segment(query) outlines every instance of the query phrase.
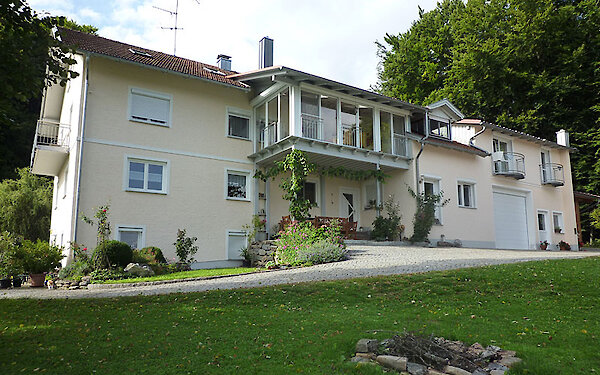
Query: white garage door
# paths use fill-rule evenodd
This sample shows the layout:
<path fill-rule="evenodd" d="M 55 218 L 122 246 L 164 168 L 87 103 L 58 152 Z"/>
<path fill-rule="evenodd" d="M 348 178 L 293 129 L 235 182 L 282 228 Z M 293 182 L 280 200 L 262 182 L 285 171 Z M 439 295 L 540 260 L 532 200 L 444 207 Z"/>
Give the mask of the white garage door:
<path fill-rule="evenodd" d="M 494 211 L 496 244 L 496 248 L 505 249 L 528 249 L 528 238 L 527 221 L 526 202 L 525 197 L 514 195 L 494 192 Z"/>

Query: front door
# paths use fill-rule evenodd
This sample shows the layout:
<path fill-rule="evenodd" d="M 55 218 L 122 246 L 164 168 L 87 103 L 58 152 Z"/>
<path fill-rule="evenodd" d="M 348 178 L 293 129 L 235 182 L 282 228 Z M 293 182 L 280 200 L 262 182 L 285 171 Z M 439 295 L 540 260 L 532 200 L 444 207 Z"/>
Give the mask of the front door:
<path fill-rule="evenodd" d="M 358 209 L 360 202 L 357 191 L 353 189 L 340 189 L 340 218 L 347 218 L 351 222 L 358 222 Z"/>
<path fill-rule="evenodd" d="M 537 216 L 538 214 L 538 230 L 539 240 L 540 242 L 545 241 L 546 241 L 550 242 L 551 240 L 550 232 L 549 231 L 549 227 L 548 212 L 544 211 L 538 211 Z"/>

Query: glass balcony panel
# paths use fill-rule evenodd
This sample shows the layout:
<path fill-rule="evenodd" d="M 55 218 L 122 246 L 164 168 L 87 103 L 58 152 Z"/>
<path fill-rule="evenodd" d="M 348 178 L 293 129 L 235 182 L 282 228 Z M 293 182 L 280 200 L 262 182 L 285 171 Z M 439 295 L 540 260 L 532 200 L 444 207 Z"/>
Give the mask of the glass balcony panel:
<path fill-rule="evenodd" d="M 321 99 L 321 112 L 322 128 L 323 132 L 322 136 L 323 140 L 329 142 L 333 143 L 337 143 L 337 98 L 322 96 Z"/>
<path fill-rule="evenodd" d="M 366 149 L 373 150 L 374 146 L 373 137 L 373 109 L 366 107 L 361 107 L 359 110 L 359 126 L 361 131 L 360 142 L 360 147 Z"/>

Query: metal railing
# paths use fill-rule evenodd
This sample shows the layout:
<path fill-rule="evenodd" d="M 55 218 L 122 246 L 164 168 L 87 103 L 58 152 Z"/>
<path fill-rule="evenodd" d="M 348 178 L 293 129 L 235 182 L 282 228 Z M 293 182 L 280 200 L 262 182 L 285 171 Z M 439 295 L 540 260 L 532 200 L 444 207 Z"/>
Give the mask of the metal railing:
<path fill-rule="evenodd" d="M 36 128 L 36 132 L 34 141 L 34 145 L 40 145 L 64 147 L 68 147 L 70 139 L 70 125 L 61 124 L 57 122 L 45 120 L 38 120 Z"/>
<path fill-rule="evenodd" d="M 542 184 L 546 184 L 556 186 L 560 186 L 564 185 L 564 169 L 562 165 L 557 163 L 546 163 L 540 165 L 541 180 Z"/>
<path fill-rule="evenodd" d="M 322 140 L 322 118 L 317 116 L 304 113 L 301 114 L 302 130 L 302 136 L 305 138 L 320 140 Z"/>
<path fill-rule="evenodd" d="M 497 151 L 492 153 L 493 169 L 493 173 L 496 175 L 502 175 L 516 178 L 517 179 L 521 179 L 525 177 L 525 158 L 523 154 L 514 152 Z"/>
<path fill-rule="evenodd" d="M 342 144 L 346 146 L 356 147 L 360 147 L 360 128 L 358 130 L 354 124 L 342 124 Z M 357 137 L 358 132 L 359 136 Z"/>
<path fill-rule="evenodd" d="M 407 156 L 407 138 L 405 135 L 399 134 L 393 134 L 392 153 L 395 155 L 403 156 Z"/>
<path fill-rule="evenodd" d="M 277 122 L 272 122 L 266 126 L 262 129 L 261 138 L 261 142 L 264 148 L 276 143 L 278 141 L 277 132 Z"/>

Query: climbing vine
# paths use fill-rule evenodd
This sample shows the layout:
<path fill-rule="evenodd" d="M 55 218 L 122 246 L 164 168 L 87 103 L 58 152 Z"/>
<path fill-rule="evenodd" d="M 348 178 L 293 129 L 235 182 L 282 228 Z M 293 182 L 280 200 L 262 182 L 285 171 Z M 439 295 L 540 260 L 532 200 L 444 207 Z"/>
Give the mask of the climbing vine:
<path fill-rule="evenodd" d="M 307 177 L 311 173 L 316 173 L 323 176 L 332 177 L 337 177 L 359 181 L 373 178 L 383 183 L 387 175 L 380 170 L 353 170 L 343 167 L 322 167 L 308 161 L 305 152 L 298 150 L 292 150 L 284 159 L 275 163 L 275 165 L 264 171 L 257 170 L 254 177 L 263 181 L 274 178 L 279 175 L 285 172 L 290 172 L 290 176 L 282 179 L 280 186 L 285 192 L 283 199 L 290 201 L 290 214 L 297 220 L 308 218 L 310 209 L 315 205 L 300 195 Z"/>
<path fill-rule="evenodd" d="M 413 223 L 414 227 L 413 234 L 410 239 L 411 242 L 422 242 L 427 241 L 431 229 L 435 221 L 435 210 L 436 206 L 445 206 L 449 201 L 449 199 L 443 200 L 443 190 L 438 194 L 428 194 L 424 192 L 417 194 L 409 185 L 408 191 L 416 201 L 417 209 L 414 216 Z"/>

